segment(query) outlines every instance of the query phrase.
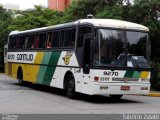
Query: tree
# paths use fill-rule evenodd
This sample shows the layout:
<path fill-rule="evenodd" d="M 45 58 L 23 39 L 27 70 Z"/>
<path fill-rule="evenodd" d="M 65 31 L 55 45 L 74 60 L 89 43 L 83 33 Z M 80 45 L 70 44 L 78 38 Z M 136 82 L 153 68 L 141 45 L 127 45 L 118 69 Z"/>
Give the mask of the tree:
<path fill-rule="evenodd" d="M 9 31 L 8 27 L 12 19 L 12 13 L 11 12 L 7 12 L 1 5 L 0 7 L 0 53 L 3 53 L 3 48 L 5 43 L 6 44 L 7 43 L 8 35 L 10 31 Z"/>
<path fill-rule="evenodd" d="M 60 12 L 48 9 L 49 8 L 43 8 L 40 6 L 35 6 L 35 9 L 28 10 L 24 11 L 20 11 L 16 13 L 17 17 L 13 18 L 13 20 L 11 24 L 9 25 L 9 29 L 12 30 L 20 30 L 20 31 L 24 30 L 37 28 L 44 27 L 50 25 L 50 23 L 51 21 L 56 19 L 59 15 L 60 17 Z"/>

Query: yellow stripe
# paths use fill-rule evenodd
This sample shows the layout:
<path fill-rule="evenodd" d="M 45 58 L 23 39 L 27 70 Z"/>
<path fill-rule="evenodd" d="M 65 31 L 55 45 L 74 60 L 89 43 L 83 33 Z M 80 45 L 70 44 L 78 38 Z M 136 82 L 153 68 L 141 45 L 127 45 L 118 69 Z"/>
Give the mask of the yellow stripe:
<path fill-rule="evenodd" d="M 146 71 L 142 71 L 141 73 L 141 77 L 140 75 L 141 79 L 147 79 L 149 74 L 150 73 Z"/>
<path fill-rule="evenodd" d="M 44 52 L 37 52 L 36 57 L 34 63 L 35 64 L 41 64 L 44 54 Z"/>
<path fill-rule="evenodd" d="M 30 71 L 32 71 L 30 75 L 30 80 L 29 81 L 33 83 L 37 83 L 36 82 L 38 75 L 38 74 L 40 67 L 40 65 L 30 65 L 29 70 Z M 36 57 L 34 63 L 35 64 L 41 64 L 44 54 L 44 52 L 37 52 Z"/>

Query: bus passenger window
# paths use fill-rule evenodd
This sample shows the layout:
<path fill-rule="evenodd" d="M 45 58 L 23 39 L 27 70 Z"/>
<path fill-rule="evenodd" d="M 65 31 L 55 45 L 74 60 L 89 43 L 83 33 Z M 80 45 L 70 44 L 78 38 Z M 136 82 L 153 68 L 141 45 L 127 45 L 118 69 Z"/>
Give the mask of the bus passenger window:
<path fill-rule="evenodd" d="M 46 37 L 46 33 L 41 33 L 39 36 L 39 41 L 38 48 L 45 48 Z"/>
<path fill-rule="evenodd" d="M 20 49 L 18 48 L 20 48 L 19 42 L 20 44 L 19 36 L 16 36 L 16 48 Z"/>
<path fill-rule="evenodd" d="M 30 36 L 29 34 L 28 47 L 29 48 L 34 48 L 34 41 L 35 37 L 32 33 Z"/>
<path fill-rule="evenodd" d="M 22 48 L 23 50 L 25 43 L 25 36 L 21 36 L 19 37 L 20 39 L 19 44 L 19 48 Z"/>
<path fill-rule="evenodd" d="M 55 48 L 59 47 L 59 41 L 60 35 L 59 31 L 53 31 L 52 38 L 52 47 L 56 47 Z"/>
<path fill-rule="evenodd" d="M 71 29 L 68 29 L 64 31 L 62 31 L 62 36 L 61 43 L 61 47 L 69 48 L 73 48 L 75 44 L 75 36 L 76 32 L 75 34 L 75 28 Z"/>
<path fill-rule="evenodd" d="M 28 36 L 26 36 L 25 39 L 25 48 L 29 47 L 28 46 Z"/>
<path fill-rule="evenodd" d="M 16 44 L 15 37 L 10 37 L 9 40 L 9 49 L 15 49 Z"/>
<path fill-rule="evenodd" d="M 47 33 L 47 39 L 46 48 L 52 48 L 51 37 L 52 39 L 52 32 L 48 32 L 50 33 Z"/>
<path fill-rule="evenodd" d="M 36 34 L 36 39 L 34 40 L 36 40 L 35 44 L 35 48 L 38 48 L 39 40 L 39 34 Z"/>

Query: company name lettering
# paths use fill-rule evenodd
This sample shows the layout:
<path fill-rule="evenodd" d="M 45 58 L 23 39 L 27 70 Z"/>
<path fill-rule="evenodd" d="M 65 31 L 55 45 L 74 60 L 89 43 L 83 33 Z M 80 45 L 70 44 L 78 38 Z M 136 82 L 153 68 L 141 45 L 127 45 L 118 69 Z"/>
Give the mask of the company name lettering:
<path fill-rule="evenodd" d="M 17 60 L 29 61 L 33 61 L 33 54 L 17 54 Z"/>

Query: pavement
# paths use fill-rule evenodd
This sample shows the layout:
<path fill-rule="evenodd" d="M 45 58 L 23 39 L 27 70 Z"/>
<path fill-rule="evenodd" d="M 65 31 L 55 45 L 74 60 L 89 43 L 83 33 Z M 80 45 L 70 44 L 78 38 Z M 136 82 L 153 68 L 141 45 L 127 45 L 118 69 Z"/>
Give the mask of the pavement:
<path fill-rule="evenodd" d="M 159 90 L 154 90 L 152 87 L 148 96 L 155 97 L 160 97 L 160 90 L 158 91 Z M 5 73 L 0 73 L 0 75 L 5 75 Z"/>

